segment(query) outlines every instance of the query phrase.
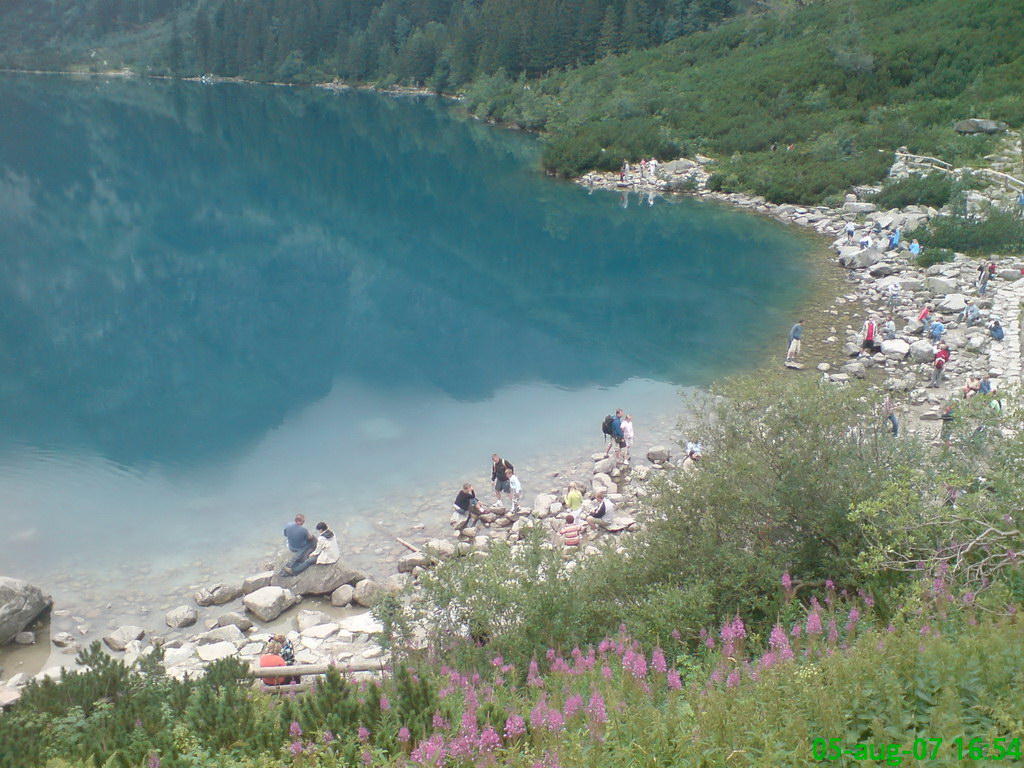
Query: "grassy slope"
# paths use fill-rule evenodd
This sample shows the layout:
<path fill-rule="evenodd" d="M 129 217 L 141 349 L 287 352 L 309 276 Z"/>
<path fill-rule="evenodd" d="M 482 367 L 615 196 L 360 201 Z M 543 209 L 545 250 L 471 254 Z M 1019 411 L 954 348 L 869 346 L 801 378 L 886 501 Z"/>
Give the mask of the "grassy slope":
<path fill-rule="evenodd" d="M 625 156 L 661 151 L 666 137 L 684 151 L 705 151 L 721 155 L 765 153 L 753 163 L 740 160 L 723 169 L 727 188 L 746 188 L 779 199 L 810 201 L 839 191 L 850 183 L 878 178 L 885 166 L 868 154 L 906 144 L 913 150 L 962 160 L 988 152 L 987 141 L 957 136 L 950 128 L 954 120 L 970 116 L 995 117 L 1018 127 L 1024 120 L 1024 18 L 1019 0 L 964 4 L 958 0 L 823 0 L 806 7 L 737 20 L 649 51 L 606 59 L 588 67 L 547 77 L 525 89 L 522 84 L 492 79 L 482 81 L 469 91 L 470 107 L 479 113 L 551 132 L 545 163 L 550 169 L 572 174 L 591 167 L 613 167 Z M 771 143 L 796 144 L 797 155 L 767 157 Z M 655 139 L 636 147 L 641 132 Z"/>

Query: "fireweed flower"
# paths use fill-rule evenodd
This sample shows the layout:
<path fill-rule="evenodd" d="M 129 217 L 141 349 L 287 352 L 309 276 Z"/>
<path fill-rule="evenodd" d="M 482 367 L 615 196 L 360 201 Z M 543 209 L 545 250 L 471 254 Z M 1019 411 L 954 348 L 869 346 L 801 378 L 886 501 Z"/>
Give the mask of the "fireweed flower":
<path fill-rule="evenodd" d="M 290 750 L 292 755 L 297 756 L 303 752 L 303 746 L 300 740 L 296 740 L 291 743 Z"/>
<path fill-rule="evenodd" d="M 391 709 L 390 701 L 387 697 L 382 695 L 380 698 L 380 709 L 383 711 L 387 711 Z"/>
<path fill-rule="evenodd" d="M 829 623 L 828 630 L 828 643 L 836 643 L 838 640 L 838 632 L 836 622 L 834 618 L 831 618 Z"/>
<path fill-rule="evenodd" d="M 740 676 L 738 670 L 733 670 L 729 675 L 726 682 L 727 686 L 731 688 L 738 686 L 740 680 Z"/>
<path fill-rule="evenodd" d="M 548 712 L 548 708 L 543 697 L 533 706 L 530 715 L 530 723 L 533 728 L 540 728 L 545 726 Z"/>
<path fill-rule="evenodd" d="M 332 731 L 328 730 L 322 734 L 322 740 L 324 744 L 329 744 L 334 741 L 335 737 Z"/>
<path fill-rule="evenodd" d="M 369 730 L 364 726 L 360 726 L 357 731 L 357 738 L 360 742 L 364 742 L 368 741 L 370 734 Z"/>
<path fill-rule="evenodd" d="M 155 752 L 151 752 L 148 757 L 147 764 L 148 768 L 160 768 L 161 761 L 159 755 Z"/>
<path fill-rule="evenodd" d="M 558 732 L 562 730 L 564 726 L 564 720 L 562 714 L 559 710 L 552 708 L 548 708 L 547 714 L 546 727 L 553 732 Z"/>
<path fill-rule="evenodd" d="M 681 638 L 681 632 L 677 629 L 673 629 L 670 634 L 672 639 L 678 642 Z"/>
<path fill-rule="evenodd" d="M 656 648 L 652 651 L 650 667 L 659 673 L 665 673 L 667 669 L 667 663 L 663 651 L 658 647 L 654 647 Z"/>
<path fill-rule="evenodd" d="M 290 735 L 294 737 L 298 737 L 302 735 L 302 729 L 300 725 L 297 721 L 292 721 L 289 730 Z"/>
<path fill-rule="evenodd" d="M 432 719 L 432 726 L 435 731 L 449 730 L 450 726 L 449 722 L 442 716 L 440 712 L 435 712 Z"/>
<path fill-rule="evenodd" d="M 792 628 L 790 633 L 792 637 L 797 638 L 801 637 L 802 629 L 800 623 L 795 623 Z"/>
<path fill-rule="evenodd" d="M 478 747 L 481 752 L 490 752 L 501 746 L 501 738 L 492 726 L 489 725 L 481 732 L 478 743 Z"/>
<path fill-rule="evenodd" d="M 792 590 L 792 580 L 790 574 L 786 570 L 782 575 L 781 581 L 783 589 L 788 593 Z"/>
<path fill-rule="evenodd" d="M 513 713 L 507 718 L 504 730 L 506 739 L 513 739 L 523 735 L 526 731 L 526 727 L 524 719 L 517 714 Z"/>
<path fill-rule="evenodd" d="M 601 673 L 604 679 L 611 680 L 613 675 L 611 668 L 607 665 L 603 665 L 601 669 Z"/>
<path fill-rule="evenodd" d="M 682 681 L 679 672 L 675 669 L 668 670 L 667 682 L 670 690 L 680 690 L 682 687 Z"/>
<path fill-rule="evenodd" d="M 536 659 L 532 659 L 530 663 L 528 670 L 527 684 L 531 687 L 543 687 L 544 682 L 539 675 L 539 668 Z"/>
<path fill-rule="evenodd" d="M 848 634 L 852 633 L 855 629 L 860 617 L 859 611 L 855 607 L 850 610 L 847 623 L 845 628 Z"/>
<path fill-rule="evenodd" d="M 594 725 L 599 725 L 607 722 L 607 716 L 604 699 L 599 692 L 594 691 L 591 696 L 587 708 L 587 715 Z"/>
<path fill-rule="evenodd" d="M 398 739 L 400 743 L 408 743 L 411 739 L 411 734 L 408 728 L 403 725 L 399 730 L 398 735 Z"/>
<path fill-rule="evenodd" d="M 583 708 L 584 704 L 582 696 L 578 694 L 574 694 L 567 698 L 564 704 L 564 717 L 569 720 L 572 717 Z"/>
<path fill-rule="evenodd" d="M 808 615 L 806 625 L 806 633 L 809 635 L 820 635 L 822 632 L 821 614 L 816 610 L 812 610 L 812 612 Z"/>
<path fill-rule="evenodd" d="M 742 639 L 746 638 L 746 633 L 744 624 L 742 620 L 737 614 L 732 624 L 733 634 L 736 639 Z"/>
<path fill-rule="evenodd" d="M 365 749 L 361 754 L 361 760 L 363 764 L 368 766 L 372 764 L 373 758 L 371 752 Z"/>

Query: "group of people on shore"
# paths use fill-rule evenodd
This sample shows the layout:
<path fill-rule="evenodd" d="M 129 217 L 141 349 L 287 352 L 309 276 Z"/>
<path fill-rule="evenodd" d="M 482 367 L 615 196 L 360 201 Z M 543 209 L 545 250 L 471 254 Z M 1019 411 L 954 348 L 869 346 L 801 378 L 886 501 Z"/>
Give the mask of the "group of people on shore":
<path fill-rule="evenodd" d="M 653 155 L 649 160 L 641 158 L 636 167 L 642 180 L 655 179 L 659 162 Z M 633 166 L 626 160 L 624 160 L 619 172 L 619 179 L 621 183 L 625 183 L 630 180 L 630 175 L 633 170 Z"/>

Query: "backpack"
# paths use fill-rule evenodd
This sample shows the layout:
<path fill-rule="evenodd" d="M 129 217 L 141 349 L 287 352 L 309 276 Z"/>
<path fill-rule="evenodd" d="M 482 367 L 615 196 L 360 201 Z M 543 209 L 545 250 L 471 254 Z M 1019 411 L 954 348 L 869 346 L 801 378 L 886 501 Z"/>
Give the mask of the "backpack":
<path fill-rule="evenodd" d="M 604 435 L 610 436 L 614 436 L 614 431 L 612 427 L 613 417 L 612 415 L 607 415 L 604 420 L 601 428 Z"/>

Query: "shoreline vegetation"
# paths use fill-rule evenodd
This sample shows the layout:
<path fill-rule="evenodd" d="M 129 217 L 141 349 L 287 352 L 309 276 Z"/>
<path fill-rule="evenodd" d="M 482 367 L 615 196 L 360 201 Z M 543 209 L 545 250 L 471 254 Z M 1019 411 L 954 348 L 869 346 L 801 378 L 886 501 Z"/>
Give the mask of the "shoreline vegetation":
<path fill-rule="evenodd" d="M 736 19 L 669 43 L 681 54 L 658 72 L 657 47 L 531 81 L 495 74 L 478 78 L 468 106 L 479 116 L 529 127 L 529 108 L 540 128 L 564 118 L 549 167 L 592 187 L 653 194 L 688 192 L 812 230 L 831 244 L 846 289 L 808 317 L 800 368 L 785 368 L 781 328 L 776 369 L 720 382 L 693 409 L 693 427 L 706 448 L 697 472 L 683 471 L 672 449 L 648 452 L 648 465 L 609 466 L 595 453 L 587 482 L 620 495 L 631 521 L 621 531 L 596 533 L 578 550 L 555 543 L 566 512 L 556 495 L 540 494 L 517 515 L 493 510 L 403 559 L 403 592 L 373 589 L 374 620 L 345 628 L 331 617 L 302 610 L 292 634 L 302 651 L 382 660 L 384 675 L 329 673 L 301 697 L 254 694 L 244 659 L 258 654 L 266 633 L 227 628 L 210 641 L 146 649 L 136 638 L 131 669 L 94 647 L 79 656 L 88 671 L 18 689 L 20 701 L 0 717 L 0 740 L 27 764 L 71 768 L 89 765 L 236 768 L 443 765 L 529 768 L 584 765 L 775 766 L 821 762 L 836 743 L 848 758 L 909 765 L 922 733 L 935 748 L 935 765 L 1020 758 L 1024 520 L 1024 437 L 1020 396 L 1024 246 L 1006 189 L 976 182 L 968 165 L 1019 173 L 1020 133 L 954 136 L 952 119 L 993 115 L 1018 127 L 1024 119 L 1012 98 L 1018 36 L 994 35 L 982 69 L 960 65 L 1000 23 L 1013 4 L 996 2 L 965 19 L 963 5 L 937 0 L 905 4 L 868 0 L 847 4 L 822 2 Z M 769 102 L 738 89 L 727 97 L 767 111 L 765 124 L 711 110 L 688 91 L 660 117 L 637 104 L 664 96 L 667 70 L 699 69 L 696 59 L 734 49 Z M 664 128 L 681 111 L 693 111 L 723 142 L 711 158 L 700 136 L 669 153 Z M 942 316 L 951 357 L 941 385 L 933 388 L 935 351 L 918 316 L 925 304 Z M 617 174 L 624 156 L 663 159 L 657 182 Z M 955 164 L 945 189 L 908 158 L 934 154 Z M 866 321 L 895 317 L 894 334 L 877 345 L 865 344 Z M 164 675 L 173 667 L 211 656 L 200 679 Z M 796 74 L 825 70 L 845 78 L 844 93 Z M 825 39 L 828 58 L 807 58 L 809 29 Z M 896 438 L 886 417 L 885 396 L 895 399 L 900 431 Z M 972 374 L 991 377 L 993 393 L 971 390 Z M 870 33 L 863 18 L 886 20 L 886 34 Z M 989 333 L 993 318 L 1004 325 L 1003 339 Z M 23 768 L 4 752 L 0 768 Z M 641 136 L 632 149 L 611 142 Z"/>

